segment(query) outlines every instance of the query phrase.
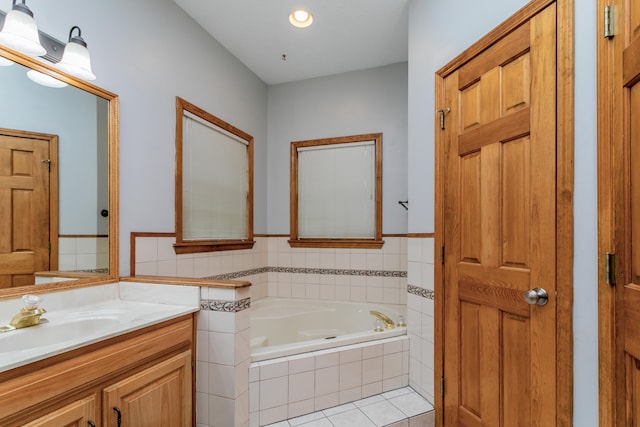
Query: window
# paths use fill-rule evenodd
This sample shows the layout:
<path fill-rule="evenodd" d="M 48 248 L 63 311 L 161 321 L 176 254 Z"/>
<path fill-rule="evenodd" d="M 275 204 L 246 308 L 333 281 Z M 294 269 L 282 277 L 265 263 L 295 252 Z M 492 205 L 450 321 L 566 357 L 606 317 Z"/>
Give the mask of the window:
<path fill-rule="evenodd" d="M 176 242 L 175 246 L 176 253 L 187 253 L 251 248 L 253 243 L 253 137 L 216 117 L 180 98 L 176 98 Z"/>
<path fill-rule="evenodd" d="M 382 133 L 292 142 L 291 147 L 291 234 L 289 242 L 292 247 L 378 248 L 383 245 L 382 236 L 382 163 L 381 159 Z"/>

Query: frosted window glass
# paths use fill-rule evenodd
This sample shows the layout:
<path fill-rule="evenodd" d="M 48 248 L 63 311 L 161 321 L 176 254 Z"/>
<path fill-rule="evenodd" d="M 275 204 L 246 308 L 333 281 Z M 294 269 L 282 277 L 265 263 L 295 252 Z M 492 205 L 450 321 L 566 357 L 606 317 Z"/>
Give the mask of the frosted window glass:
<path fill-rule="evenodd" d="M 183 204 L 182 208 L 183 222 L 183 240 L 240 239 L 247 238 L 246 198 L 247 194 L 247 152 L 245 143 L 202 122 L 185 115 L 183 119 Z"/>
<path fill-rule="evenodd" d="M 348 144 L 330 145 L 298 149 L 298 237 L 303 238 L 375 238 L 375 141 Z"/>

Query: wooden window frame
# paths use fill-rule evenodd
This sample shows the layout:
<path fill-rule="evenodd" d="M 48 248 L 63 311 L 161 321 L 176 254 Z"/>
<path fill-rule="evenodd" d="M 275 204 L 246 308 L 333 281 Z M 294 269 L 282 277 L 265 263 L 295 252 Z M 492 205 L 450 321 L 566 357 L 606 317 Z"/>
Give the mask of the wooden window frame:
<path fill-rule="evenodd" d="M 254 239 L 253 224 L 253 137 L 239 129 L 181 98 L 176 96 L 176 189 L 175 194 L 176 242 L 173 247 L 177 254 L 181 254 L 230 250 L 251 249 L 255 243 Z M 184 110 L 242 139 L 247 141 L 247 186 L 246 221 L 247 239 L 220 239 L 183 241 L 183 217 L 182 212 L 183 192 L 183 118 Z"/>
<path fill-rule="evenodd" d="M 382 239 L 382 133 L 367 134 L 291 142 L 290 163 L 291 167 L 290 172 L 290 235 L 289 246 L 296 248 L 351 248 L 378 249 L 382 247 L 384 243 Z M 343 238 L 300 238 L 298 234 L 298 148 L 361 142 L 374 141 L 375 145 L 375 223 L 374 239 Z"/>

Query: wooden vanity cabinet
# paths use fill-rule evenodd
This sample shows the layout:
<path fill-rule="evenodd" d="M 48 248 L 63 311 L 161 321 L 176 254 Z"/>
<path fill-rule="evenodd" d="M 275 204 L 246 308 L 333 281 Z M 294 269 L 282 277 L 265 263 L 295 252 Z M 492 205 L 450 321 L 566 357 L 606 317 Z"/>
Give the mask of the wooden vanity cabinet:
<path fill-rule="evenodd" d="M 105 426 L 118 426 L 117 418 L 121 417 L 121 426 L 164 426 L 168 427 L 179 426 L 189 426 L 191 422 L 191 400 L 182 397 L 191 394 L 191 383 L 189 374 L 191 367 L 191 352 L 184 352 L 132 376 L 126 378 L 103 390 L 103 418 Z"/>
<path fill-rule="evenodd" d="M 50 413 L 24 425 L 24 427 L 85 427 L 90 426 L 93 422 L 95 426 L 96 414 L 96 398 L 93 396 L 85 398 L 64 406 Z"/>
<path fill-rule="evenodd" d="M 193 399 L 194 389 L 194 348 L 195 314 L 162 323 L 8 371 L 0 373 L 0 426 L 5 427 L 21 426 L 26 427 L 94 426 L 115 427 L 190 427 L 194 421 Z"/>

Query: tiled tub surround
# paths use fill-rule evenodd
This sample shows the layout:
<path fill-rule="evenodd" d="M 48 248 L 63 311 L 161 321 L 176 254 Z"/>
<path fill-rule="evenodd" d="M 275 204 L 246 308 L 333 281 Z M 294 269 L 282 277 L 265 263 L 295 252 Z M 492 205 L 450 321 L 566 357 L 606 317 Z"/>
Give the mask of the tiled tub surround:
<path fill-rule="evenodd" d="M 434 275 L 434 238 L 408 238 L 408 274 L 407 299 L 407 333 L 410 340 L 410 362 L 409 383 L 411 387 L 433 404 L 434 398 L 434 298 L 433 289 Z"/>
<path fill-rule="evenodd" d="M 252 363 L 249 372 L 250 427 L 254 427 L 266 425 L 328 408 L 403 387 L 408 384 L 409 362 L 409 342 L 406 335 L 379 340 Z"/>
<path fill-rule="evenodd" d="M 196 399 L 196 423 L 198 427 L 243 427 L 249 425 L 249 380 L 248 376 L 250 360 L 250 286 L 234 289 L 201 288 L 201 310 L 198 316 L 197 334 Z"/>
<path fill-rule="evenodd" d="M 170 234 L 158 236 L 151 233 L 132 233 L 135 259 L 133 266 L 136 275 L 203 277 L 219 279 L 240 279 L 252 282 L 251 294 L 253 301 L 270 296 L 396 304 L 407 304 L 406 284 L 407 238 L 384 236 L 385 244 L 381 249 L 290 248 L 288 238 L 282 236 L 256 237 L 256 244 L 252 250 L 245 250 L 176 255 L 173 246 L 176 238 Z"/>

